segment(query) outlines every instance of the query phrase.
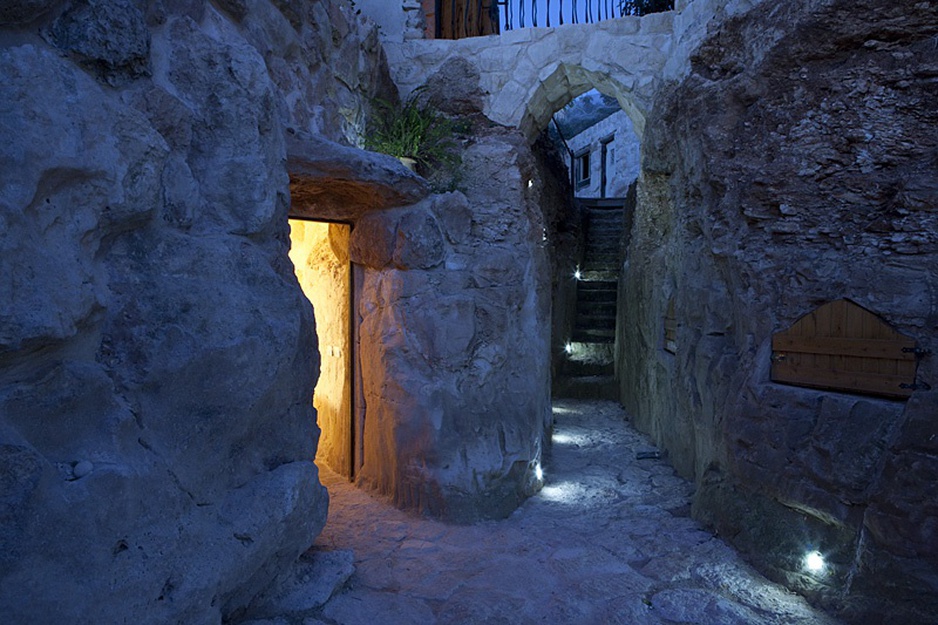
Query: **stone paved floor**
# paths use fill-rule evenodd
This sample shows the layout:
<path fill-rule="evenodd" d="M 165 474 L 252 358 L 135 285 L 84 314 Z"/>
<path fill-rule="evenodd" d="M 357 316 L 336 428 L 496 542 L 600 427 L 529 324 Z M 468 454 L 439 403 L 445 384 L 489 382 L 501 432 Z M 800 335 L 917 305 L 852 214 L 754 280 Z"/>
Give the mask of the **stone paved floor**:
<path fill-rule="evenodd" d="M 652 449 L 647 438 L 630 428 L 620 407 L 610 402 L 556 401 L 554 407 L 556 425 L 552 455 L 545 469 L 545 488 L 506 520 L 467 526 L 452 526 L 407 515 L 330 474 L 322 476 L 332 495 L 328 523 L 317 544 L 318 550 L 354 550 L 355 572 L 316 616 L 298 622 L 308 625 L 488 624 L 615 624 L 780 625 L 837 624 L 833 618 L 811 608 L 803 599 L 766 580 L 739 559 L 734 551 L 687 516 L 692 486 L 677 476 L 665 460 L 636 460 L 636 452 Z"/>

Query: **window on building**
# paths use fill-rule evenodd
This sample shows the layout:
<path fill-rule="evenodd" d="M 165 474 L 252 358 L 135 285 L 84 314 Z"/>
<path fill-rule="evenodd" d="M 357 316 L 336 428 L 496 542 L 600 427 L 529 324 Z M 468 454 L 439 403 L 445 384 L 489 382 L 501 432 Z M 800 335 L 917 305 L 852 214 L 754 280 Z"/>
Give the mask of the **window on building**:
<path fill-rule="evenodd" d="M 590 154 L 588 150 L 575 155 L 574 158 L 574 176 L 575 186 L 579 188 L 590 185 L 590 171 L 591 167 Z"/>

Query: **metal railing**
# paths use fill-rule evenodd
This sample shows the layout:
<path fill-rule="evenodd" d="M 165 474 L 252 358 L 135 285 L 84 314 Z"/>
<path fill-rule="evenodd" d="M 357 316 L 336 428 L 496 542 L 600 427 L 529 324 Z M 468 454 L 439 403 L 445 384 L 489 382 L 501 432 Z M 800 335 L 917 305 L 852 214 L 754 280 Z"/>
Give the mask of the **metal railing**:
<path fill-rule="evenodd" d="M 544 26 L 549 27 L 567 24 L 591 23 L 619 17 L 626 14 L 626 2 L 622 0 L 503 0 L 499 3 L 501 10 L 500 25 L 504 31 L 519 28 Z"/>
<path fill-rule="evenodd" d="M 593 23 L 626 15 L 639 15 L 673 8 L 674 0 L 437 0 L 435 13 L 436 19 L 436 37 L 450 39 L 488 35 L 522 28 L 544 26 L 549 27 L 567 24 Z"/>
<path fill-rule="evenodd" d="M 639 15 L 673 9 L 675 0 L 498 0 L 497 4 L 501 7 L 500 25 L 503 31 L 518 28 L 544 26 L 548 27 L 572 23 L 592 23 L 629 15 Z"/>

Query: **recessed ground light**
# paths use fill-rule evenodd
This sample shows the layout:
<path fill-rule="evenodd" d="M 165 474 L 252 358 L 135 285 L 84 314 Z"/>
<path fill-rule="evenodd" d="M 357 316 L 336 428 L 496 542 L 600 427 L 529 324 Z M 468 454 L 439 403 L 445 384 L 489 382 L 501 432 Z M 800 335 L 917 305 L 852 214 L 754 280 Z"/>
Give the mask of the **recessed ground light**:
<path fill-rule="evenodd" d="M 804 556 L 804 566 L 808 571 L 816 573 L 823 571 L 825 567 L 825 562 L 821 553 L 817 551 L 811 551 Z"/>
<path fill-rule="evenodd" d="M 543 481 L 543 470 L 540 463 L 536 463 L 535 468 L 535 475 L 537 480 L 539 481 Z"/>

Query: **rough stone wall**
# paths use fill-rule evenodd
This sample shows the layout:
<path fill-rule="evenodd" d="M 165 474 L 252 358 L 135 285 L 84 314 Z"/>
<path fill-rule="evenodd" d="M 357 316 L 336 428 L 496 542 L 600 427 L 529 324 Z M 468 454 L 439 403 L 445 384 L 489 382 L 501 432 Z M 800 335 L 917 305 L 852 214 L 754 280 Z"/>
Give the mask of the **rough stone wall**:
<path fill-rule="evenodd" d="M 463 153 L 461 192 L 435 195 L 412 206 L 368 214 L 357 222 L 351 238 L 351 259 L 365 267 L 361 296 L 360 357 L 365 408 L 363 464 L 357 482 L 390 497 L 396 505 L 457 522 L 505 516 L 539 486 L 535 474 L 550 419 L 549 365 L 550 288 L 543 220 L 531 185 L 535 170 L 530 150 L 518 134 L 495 130 L 473 140 Z"/>
<path fill-rule="evenodd" d="M 309 400 L 318 363 L 313 318 L 287 260 L 288 183 L 283 128 L 295 126 L 341 139 L 352 134 L 362 93 L 379 80 L 380 49 L 361 44 L 369 38 L 336 2 L 189 2 L 75 0 L 50 3 L 6 2 L 0 10 L 0 221 L 2 225 L 0 287 L 0 612 L 9 623 L 215 623 L 239 610 L 312 542 L 325 520 L 326 497 L 313 464 L 317 433 Z"/>
<path fill-rule="evenodd" d="M 264 60 L 271 80 L 279 96 L 273 103 L 290 135 L 303 134 L 323 137 L 343 144 L 360 146 L 370 99 L 378 94 L 387 99 L 397 94 L 390 77 L 376 27 L 346 0 L 302 0 L 298 2 L 279 0 L 219 0 L 218 4 L 235 25 L 239 36 L 255 47 Z M 219 30 L 232 28 L 228 20 L 215 25 Z"/>
<path fill-rule="evenodd" d="M 682 473 L 697 478 L 695 512 L 748 553 L 765 570 L 854 622 L 929 623 L 938 611 L 938 509 L 935 486 L 938 475 L 938 392 L 919 389 L 907 403 L 785 386 L 769 382 L 771 336 L 826 301 L 848 297 L 934 351 L 938 326 L 938 178 L 938 122 L 935 39 L 938 28 L 938 4 L 828 0 L 770 3 L 716 27 L 691 61 L 691 76 L 661 95 L 647 124 L 638 207 L 624 280 L 625 304 L 619 363 L 623 399 L 640 426 L 654 434 Z M 677 310 L 677 354 L 662 350 L 664 314 L 672 296 Z M 802 558 L 809 549 L 821 550 L 830 564 L 822 576 L 804 572 Z M 920 361 L 918 382 L 938 387 L 934 356 Z"/>

